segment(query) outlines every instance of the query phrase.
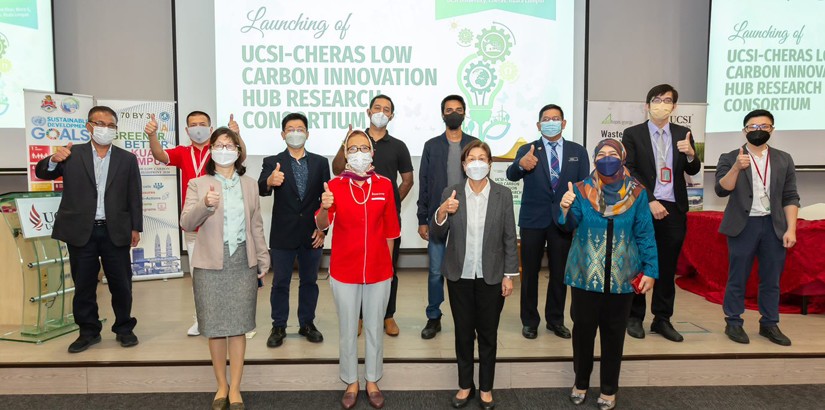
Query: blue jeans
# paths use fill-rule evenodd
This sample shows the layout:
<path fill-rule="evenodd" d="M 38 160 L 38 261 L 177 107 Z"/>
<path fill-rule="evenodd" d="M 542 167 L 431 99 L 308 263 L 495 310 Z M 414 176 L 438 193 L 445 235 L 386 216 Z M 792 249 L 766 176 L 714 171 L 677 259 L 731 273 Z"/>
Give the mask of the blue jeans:
<path fill-rule="evenodd" d="M 432 236 L 428 243 L 429 266 L 428 279 L 428 305 L 426 309 L 426 315 L 428 319 L 439 319 L 442 315 L 440 306 L 444 301 L 444 280 L 441 271 L 441 267 L 445 252 L 446 243 L 436 241 Z"/>
<path fill-rule="evenodd" d="M 294 262 L 297 256 L 299 271 L 298 319 L 300 327 L 314 322 L 319 290 L 317 283 L 317 278 L 323 250 L 319 248 L 307 249 L 302 247 L 297 249 L 270 249 L 271 263 L 274 272 L 273 283 L 270 294 L 271 316 L 274 327 L 286 327 L 289 314 L 289 294 Z"/>

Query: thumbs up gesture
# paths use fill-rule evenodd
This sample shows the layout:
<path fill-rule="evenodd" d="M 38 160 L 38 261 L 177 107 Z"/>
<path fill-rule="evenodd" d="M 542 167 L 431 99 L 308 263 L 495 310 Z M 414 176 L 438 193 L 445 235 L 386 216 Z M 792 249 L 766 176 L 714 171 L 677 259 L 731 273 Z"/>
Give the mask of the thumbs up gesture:
<path fill-rule="evenodd" d="M 239 126 L 237 122 L 234 119 L 234 114 L 230 114 L 229 122 L 228 123 L 227 127 L 231 130 L 237 134 L 240 134 L 239 130 Z"/>
<path fill-rule="evenodd" d="M 456 198 L 456 192 L 457 191 L 453 190 L 450 196 L 441 204 L 440 209 L 449 214 L 455 214 L 459 207 L 459 202 Z"/>
<path fill-rule="evenodd" d="M 741 147 L 740 147 L 738 156 L 737 157 L 737 162 L 736 164 L 740 170 L 744 170 L 748 168 L 750 165 L 750 156 L 744 152 L 743 148 Z"/>
<path fill-rule="evenodd" d="M 332 193 L 329 188 L 328 183 L 325 182 L 323 185 L 324 187 L 324 191 L 321 197 L 321 204 L 323 209 L 328 210 L 334 203 L 334 197 Z"/>
<path fill-rule="evenodd" d="M 220 193 L 215 191 L 214 185 L 210 185 L 210 188 L 205 197 L 204 200 L 206 206 L 214 208 L 219 204 L 220 200 Z"/>
<path fill-rule="evenodd" d="M 538 163 L 538 158 L 534 155 L 535 149 L 535 145 L 531 145 L 530 150 L 521 158 L 519 162 L 519 166 L 526 171 L 530 171 L 535 168 Z"/>
<path fill-rule="evenodd" d="M 147 135 L 151 137 L 155 137 L 157 136 L 158 126 L 158 122 L 157 122 L 154 114 L 150 114 L 150 120 L 146 125 L 144 129 L 144 131 Z"/>
<path fill-rule="evenodd" d="M 688 132 L 685 139 L 677 141 L 677 147 L 678 151 L 685 154 L 686 156 L 691 157 L 695 156 L 695 152 L 691 144 L 691 138 L 692 140 L 691 132 Z"/>
<path fill-rule="evenodd" d="M 573 183 L 568 181 L 568 189 L 563 196 L 561 200 L 560 205 L 563 210 L 568 210 L 575 200 L 577 198 L 573 189 Z"/>
<path fill-rule="evenodd" d="M 51 162 L 58 163 L 62 162 L 71 155 L 71 148 L 73 144 L 70 142 L 64 147 L 59 147 L 56 152 L 56 153 L 52 155 Z"/>
<path fill-rule="evenodd" d="M 267 179 L 267 186 L 274 187 L 281 186 L 284 181 L 284 173 L 280 171 L 280 163 L 277 163 L 275 169 Z"/>

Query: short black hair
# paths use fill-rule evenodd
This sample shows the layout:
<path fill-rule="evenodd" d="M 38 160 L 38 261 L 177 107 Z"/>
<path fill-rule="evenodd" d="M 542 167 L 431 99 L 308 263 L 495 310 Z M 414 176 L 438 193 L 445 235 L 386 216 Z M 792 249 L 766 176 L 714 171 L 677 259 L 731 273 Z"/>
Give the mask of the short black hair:
<path fill-rule="evenodd" d="M 196 110 L 191 112 L 187 115 L 186 120 L 186 121 L 188 127 L 188 122 L 190 118 L 190 117 L 197 116 L 205 116 L 207 119 L 210 126 L 211 126 L 211 117 L 205 112 Z"/>
<path fill-rule="evenodd" d="M 458 101 L 461 103 L 463 110 L 467 111 L 466 110 L 466 104 L 462 96 L 453 94 L 454 95 L 449 95 L 442 100 L 441 105 L 441 113 L 443 114 L 445 109 L 446 103 L 446 102 L 451 101 Z"/>
<path fill-rule="evenodd" d="M 564 113 L 561 107 L 555 104 L 548 104 L 543 107 L 542 108 L 539 113 L 539 120 L 540 122 L 544 112 L 551 109 L 555 109 L 559 111 L 561 114 L 561 118 L 564 119 Z"/>
<path fill-rule="evenodd" d="M 673 103 L 676 104 L 678 100 L 678 93 L 676 89 L 672 86 L 668 84 L 661 84 L 655 86 L 648 91 L 645 103 L 650 104 L 652 100 L 656 97 L 664 94 L 671 91 L 672 95 Z"/>
<path fill-rule="evenodd" d="M 289 121 L 296 120 L 301 120 L 304 124 L 304 125 L 308 130 L 308 121 L 307 117 L 303 114 L 295 112 L 283 116 L 282 123 L 282 131 L 285 131 L 286 125 Z"/>
<path fill-rule="evenodd" d="M 377 99 L 382 98 L 380 99 L 385 99 L 389 101 L 391 106 L 391 113 L 394 113 L 394 103 L 391 98 L 386 95 L 382 94 L 380 94 L 375 96 L 371 99 L 369 108 L 371 109 L 371 108 L 374 104 L 376 100 Z"/>
<path fill-rule="evenodd" d="M 247 170 L 243 164 L 244 157 L 243 146 L 241 143 L 241 139 L 239 135 L 227 127 L 220 127 L 214 131 L 210 137 L 209 145 L 211 150 L 211 147 L 221 135 L 227 135 L 237 147 L 238 153 L 238 157 L 234 163 L 234 167 L 239 176 L 243 176 Z M 215 175 L 216 171 L 216 167 L 215 163 L 210 154 L 210 156 L 205 167 L 205 172 L 210 175 Z"/>
<path fill-rule="evenodd" d="M 767 110 L 762 109 L 758 109 L 752 111 L 745 115 L 743 122 L 743 127 L 747 126 L 748 120 L 755 117 L 760 117 L 764 116 L 769 118 L 771 122 L 771 125 L 774 125 L 774 117 L 772 113 Z"/>
<path fill-rule="evenodd" d="M 111 108 L 107 106 L 94 106 L 89 110 L 87 118 L 88 121 L 91 122 L 92 116 L 98 112 L 102 112 L 110 114 L 114 119 L 116 125 L 118 121 L 118 117 L 115 111 Z"/>

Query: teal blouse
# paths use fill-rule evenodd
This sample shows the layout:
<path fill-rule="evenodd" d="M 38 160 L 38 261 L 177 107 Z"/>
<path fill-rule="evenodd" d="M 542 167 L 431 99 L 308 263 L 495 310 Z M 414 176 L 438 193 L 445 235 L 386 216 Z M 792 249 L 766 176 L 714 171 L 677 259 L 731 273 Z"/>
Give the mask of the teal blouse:
<path fill-rule="evenodd" d="M 642 190 L 631 207 L 623 213 L 612 217 L 613 221 L 612 255 L 610 273 L 610 293 L 633 293 L 631 282 L 640 271 L 646 276 L 658 279 L 659 274 L 657 249 L 655 239 L 655 234 L 646 191 Z M 574 232 L 565 272 L 565 283 L 569 286 L 595 292 L 604 293 L 608 218 L 597 212 L 579 190 L 577 185 L 573 187 L 576 197 L 567 214 L 560 213 L 558 221 L 563 230 Z"/>
<path fill-rule="evenodd" d="M 246 228 L 245 213 L 242 189 L 240 182 L 240 176 L 234 172 L 232 178 L 228 180 L 216 172 L 215 176 L 221 183 L 222 189 L 224 228 L 223 226 L 224 242 L 228 245 L 230 254 L 233 255 L 239 244 L 246 242 Z"/>

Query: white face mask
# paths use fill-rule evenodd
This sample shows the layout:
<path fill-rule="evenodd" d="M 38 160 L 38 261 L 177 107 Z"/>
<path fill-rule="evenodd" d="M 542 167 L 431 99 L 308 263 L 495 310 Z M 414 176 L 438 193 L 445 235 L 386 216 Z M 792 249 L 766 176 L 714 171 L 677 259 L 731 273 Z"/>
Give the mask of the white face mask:
<path fill-rule="evenodd" d="M 382 112 L 378 112 L 371 115 L 371 123 L 378 128 L 385 128 L 389 121 L 389 117 L 388 117 Z"/>
<path fill-rule="evenodd" d="M 115 138 L 116 131 L 107 127 L 94 126 L 93 129 L 92 138 L 97 144 L 101 145 L 106 146 L 110 145 Z"/>
<path fill-rule="evenodd" d="M 211 154 L 212 160 L 217 164 L 224 167 L 229 166 L 235 163 L 238 157 L 238 150 L 232 151 L 225 149 L 212 149 Z"/>
<path fill-rule="evenodd" d="M 465 167 L 465 172 L 469 178 L 475 181 L 479 181 L 483 179 L 488 175 L 490 168 L 489 164 L 483 161 L 479 160 L 475 160 L 468 163 Z"/>
<path fill-rule="evenodd" d="M 358 151 L 359 152 L 347 154 L 347 162 L 350 168 L 355 172 L 361 174 L 366 173 L 370 166 L 372 162 L 372 157 L 371 153 L 366 153 Z"/>
<path fill-rule="evenodd" d="M 307 133 L 300 131 L 293 131 L 286 134 L 285 139 L 286 144 L 291 148 L 295 149 L 299 149 L 303 147 L 307 139 Z"/>
<path fill-rule="evenodd" d="M 204 126 L 193 126 L 191 127 L 187 127 L 187 132 L 189 136 L 190 140 L 198 144 L 201 144 L 207 141 L 210 137 L 210 127 Z"/>

